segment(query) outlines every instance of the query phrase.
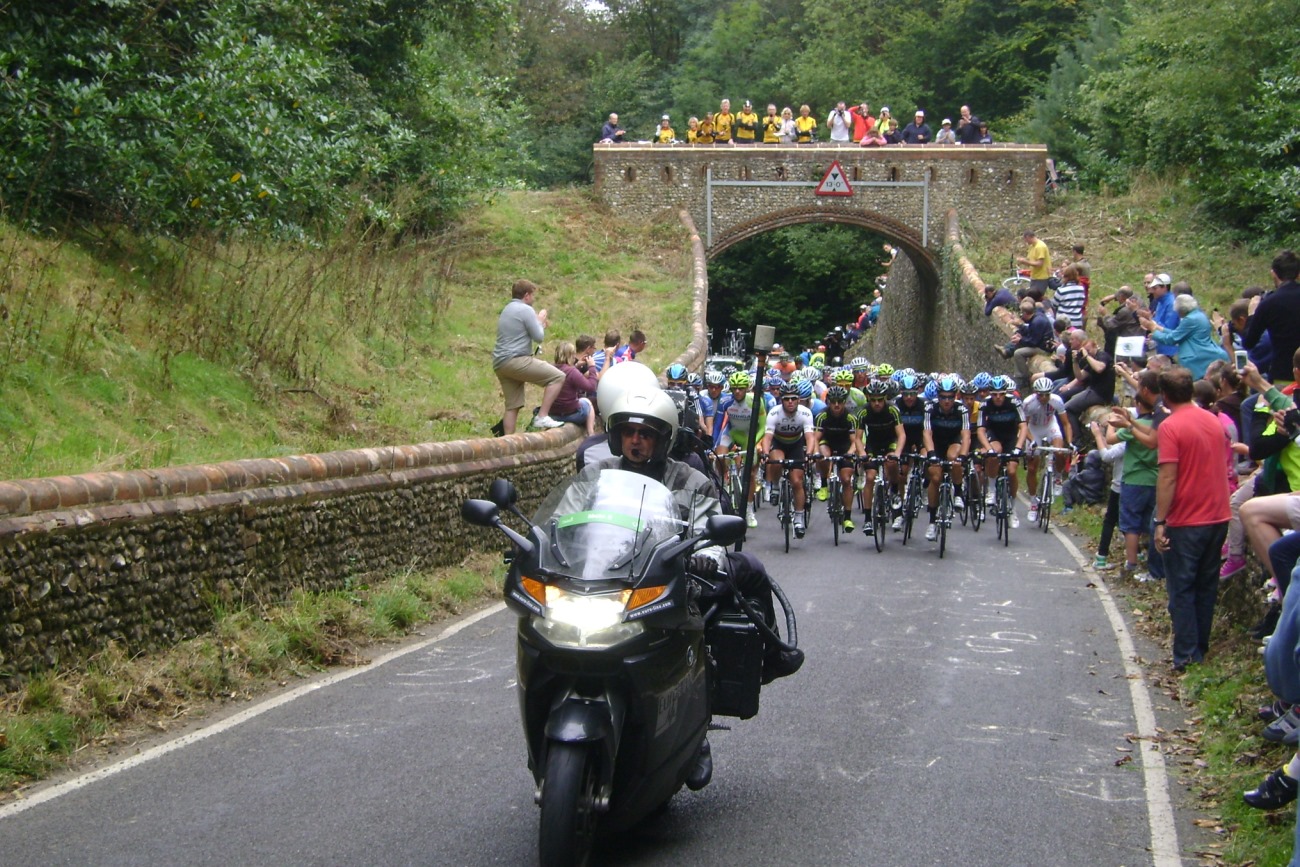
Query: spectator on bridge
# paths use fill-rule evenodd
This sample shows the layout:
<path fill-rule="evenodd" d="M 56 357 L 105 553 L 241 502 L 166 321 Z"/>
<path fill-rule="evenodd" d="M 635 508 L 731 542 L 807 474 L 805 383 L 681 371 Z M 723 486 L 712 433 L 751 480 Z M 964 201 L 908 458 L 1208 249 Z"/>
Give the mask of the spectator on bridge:
<path fill-rule="evenodd" d="M 810 107 L 806 104 L 802 104 L 799 111 L 799 116 L 795 121 L 798 143 L 810 143 L 814 141 L 816 136 L 817 124 L 816 119 L 810 115 Z"/>
<path fill-rule="evenodd" d="M 959 141 L 964 144 L 978 144 L 980 136 L 980 126 L 988 127 L 979 117 L 972 114 L 969 106 L 964 105 L 960 107 L 960 114 L 957 133 Z"/>
<path fill-rule="evenodd" d="M 1058 315 L 1066 316 L 1074 328 L 1084 328 L 1085 322 L 1086 290 L 1081 284 L 1077 268 L 1072 263 L 1064 268 L 1061 273 L 1061 285 L 1054 290 L 1052 302 Z"/>
<path fill-rule="evenodd" d="M 941 122 L 941 128 L 935 137 L 935 144 L 958 144 L 957 134 L 952 127 L 952 121 L 948 118 L 944 118 Z"/>
<path fill-rule="evenodd" d="M 984 314 L 990 317 L 994 309 L 1001 307 L 1010 309 L 1016 307 L 1018 302 L 1014 295 L 1007 289 L 991 284 L 986 284 L 984 291 L 985 303 Z"/>
<path fill-rule="evenodd" d="M 878 322 L 883 302 L 883 295 L 881 289 L 878 288 L 873 291 L 873 298 L 868 313 L 868 319 L 869 325 L 874 327 Z"/>
<path fill-rule="evenodd" d="M 931 129 L 925 121 L 925 114 L 923 110 L 917 109 L 913 121 L 903 128 L 901 136 L 903 144 L 929 144 L 933 138 Z"/>
<path fill-rule="evenodd" d="M 1201 662 L 1208 651 L 1219 583 L 1219 553 L 1225 541 L 1230 516 L 1228 486 L 1222 463 L 1224 437 L 1220 424 L 1192 401 L 1192 376 L 1186 368 L 1176 367 L 1160 373 L 1160 393 L 1171 414 L 1161 423 L 1158 433 L 1158 469 L 1154 536 L 1157 549 L 1163 554 L 1173 638 L 1173 669 L 1180 674 L 1188 665 Z"/>
<path fill-rule="evenodd" d="M 994 138 L 990 131 L 987 123 L 981 121 L 978 125 L 978 133 L 977 144 L 989 145 L 994 143 Z"/>
<path fill-rule="evenodd" d="M 697 144 L 712 144 L 714 141 L 714 116 L 712 112 L 707 112 L 704 118 L 700 121 L 695 140 Z"/>
<path fill-rule="evenodd" d="M 602 128 L 600 143 L 622 143 L 625 139 L 626 132 L 619 124 L 619 118 L 617 113 L 611 113 L 607 121 Z"/>
<path fill-rule="evenodd" d="M 742 110 L 736 116 L 733 132 L 733 139 L 736 144 L 753 144 L 759 140 L 760 120 L 756 113 L 750 100 L 745 100 Z"/>
<path fill-rule="evenodd" d="M 784 144 L 790 144 L 797 143 L 799 134 L 797 126 L 791 108 L 787 106 L 783 108 L 781 115 L 781 125 L 779 135 L 780 142 Z"/>
<path fill-rule="evenodd" d="M 895 144 L 901 141 L 898 124 L 892 116 L 888 106 L 882 106 L 879 117 L 877 121 L 876 131 L 885 139 L 887 143 Z"/>
<path fill-rule="evenodd" d="M 689 144 L 694 144 L 698 142 L 699 122 L 698 117 L 692 116 L 688 118 L 688 123 L 686 135 L 686 142 Z"/>
<path fill-rule="evenodd" d="M 844 143 L 851 141 L 851 133 L 853 122 L 852 116 L 847 109 L 845 102 L 841 100 L 837 104 L 836 108 L 831 111 L 827 119 L 827 125 L 830 131 L 830 141 Z"/>
<path fill-rule="evenodd" d="M 669 115 L 662 115 L 659 127 L 655 132 L 653 139 L 655 143 L 661 144 L 676 143 L 676 138 L 675 132 L 671 126 Z"/>
<path fill-rule="evenodd" d="M 729 99 L 721 99 L 719 112 L 714 117 L 714 140 L 718 143 L 728 143 L 732 142 L 733 128 L 736 118 L 732 113 Z"/>
<path fill-rule="evenodd" d="M 1273 292 L 1261 298 L 1252 312 L 1243 343 L 1247 350 L 1255 348 L 1266 333 L 1271 341 L 1273 361 L 1269 371 L 1275 384 L 1290 383 L 1293 373 L 1285 368 L 1300 345 L 1300 282 L 1300 257 L 1290 249 L 1279 252 L 1273 259 L 1271 269 L 1276 288 Z"/>
<path fill-rule="evenodd" d="M 1228 358 L 1227 353 L 1215 342 L 1212 326 L 1193 295 L 1183 294 L 1174 297 L 1172 305 L 1180 320 L 1174 329 L 1168 330 L 1159 326 L 1153 318 L 1141 317 L 1141 326 L 1150 333 L 1157 346 L 1169 346 L 1175 349 L 1179 364 L 1189 370 L 1195 379 L 1203 378 L 1207 367 L 1213 361 Z"/>
<path fill-rule="evenodd" d="M 762 142 L 768 144 L 775 144 L 781 142 L 782 119 L 777 111 L 777 107 L 773 104 L 768 104 L 766 113 L 761 121 L 762 132 Z"/>
<path fill-rule="evenodd" d="M 516 429 L 518 412 L 525 404 L 525 383 L 531 383 L 543 386 L 543 396 L 538 414 L 531 425 L 538 428 L 556 428 L 563 424 L 550 417 L 551 406 L 559 393 L 565 378 L 560 370 L 534 356 L 534 343 L 541 343 L 548 320 L 548 310 L 534 311 L 533 306 L 539 288 L 531 281 L 520 279 L 513 285 L 511 299 L 500 314 L 497 329 L 497 337 L 492 356 L 493 369 L 501 385 L 505 406 L 500 426 L 505 435 L 513 434 Z"/>
<path fill-rule="evenodd" d="M 876 120 L 871 114 L 868 103 L 863 102 L 850 109 L 853 125 L 851 139 L 854 143 L 861 143 L 868 134 L 874 132 Z"/>
<path fill-rule="evenodd" d="M 1051 258 L 1046 244 L 1037 237 L 1035 230 L 1026 230 L 1021 234 L 1027 248 L 1026 255 L 1017 257 L 1016 262 L 1029 268 L 1030 285 L 1023 295 L 1030 297 L 1036 302 L 1041 302 L 1048 290 L 1051 276 Z"/>

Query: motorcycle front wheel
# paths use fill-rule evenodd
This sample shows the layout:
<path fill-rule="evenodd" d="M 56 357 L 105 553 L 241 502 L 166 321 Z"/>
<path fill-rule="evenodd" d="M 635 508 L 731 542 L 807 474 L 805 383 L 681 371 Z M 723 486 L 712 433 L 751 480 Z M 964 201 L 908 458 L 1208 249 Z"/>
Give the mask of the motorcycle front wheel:
<path fill-rule="evenodd" d="M 595 749 L 592 745 L 553 742 L 550 746 L 542 789 L 539 834 L 539 860 L 541 867 L 584 867 L 588 862 L 594 841 L 596 820 L 595 802 L 598 783 Z"/>

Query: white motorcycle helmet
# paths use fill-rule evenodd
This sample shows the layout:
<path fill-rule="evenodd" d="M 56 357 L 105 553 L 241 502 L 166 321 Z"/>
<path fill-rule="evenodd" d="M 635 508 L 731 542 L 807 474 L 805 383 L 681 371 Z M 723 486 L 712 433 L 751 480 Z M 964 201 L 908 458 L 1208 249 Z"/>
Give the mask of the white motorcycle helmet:
<path fill-rule="evenodd" d="M 615 401 L 629 390 L 645 391 L 649 389 L 659 390 L 658 377 L 650 368 L 638 362 L 629 361 L 616 364 L 602 375 L 599 381 L 596 392 L 597 405 L 602 417 L 608 421 Z"/>
<path fill-rule="evenodd" d="M 610 403 L 608 412 L 605 416 L 609 434 L 608 444 L 611 454 L 622 458 L 622 443 L 619 428 L 625 424 L 638 424 L 653 428 L 658 434 L 652 461 L 661 462 L 666 458 L 678 428 L 678 411 L 674 401 L 656 385 L 652 388 L 640 388 L 628 389 Z"/>

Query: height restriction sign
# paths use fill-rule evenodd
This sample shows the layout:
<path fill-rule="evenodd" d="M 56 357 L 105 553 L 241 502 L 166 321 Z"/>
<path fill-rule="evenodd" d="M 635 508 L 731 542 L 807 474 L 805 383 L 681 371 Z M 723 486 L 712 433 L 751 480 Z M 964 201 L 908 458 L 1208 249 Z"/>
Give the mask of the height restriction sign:
<path fill-rule="evenodd" d="M 852 196 L 852 189 L 838 161 L 833 161 L 827 170 L 822 179 L 815 189 L 815 195 L 822 196 Z"/>

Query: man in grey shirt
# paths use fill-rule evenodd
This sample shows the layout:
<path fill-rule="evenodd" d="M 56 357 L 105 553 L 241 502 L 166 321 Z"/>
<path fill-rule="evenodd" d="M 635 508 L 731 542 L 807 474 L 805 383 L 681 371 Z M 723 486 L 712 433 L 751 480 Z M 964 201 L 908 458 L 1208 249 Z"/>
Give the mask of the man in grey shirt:
<path fill-rule="evenodd" d="M 501 426 L 507 436 L 516 430 L 518 412 L 525 404 L 525 383 L 531 383 L 543 386 L 543 394 L 539 411 L 531 426 L 538 428 L 556 428 L 563 424 L 550 418 L 551 405 L 561 390 L 565 375 L 556 367 L 534 356 L 534 343 L 542 343 L 548 319 L 547 310 L 534 311 L 533 306 L 538 287 L 530 281 L 521 279 L 512 286 L 512 300 L 505 306 L 498 320 L 497 337 L 492 356 L 493 368 L 501 384 L 505 405 Z"/>

